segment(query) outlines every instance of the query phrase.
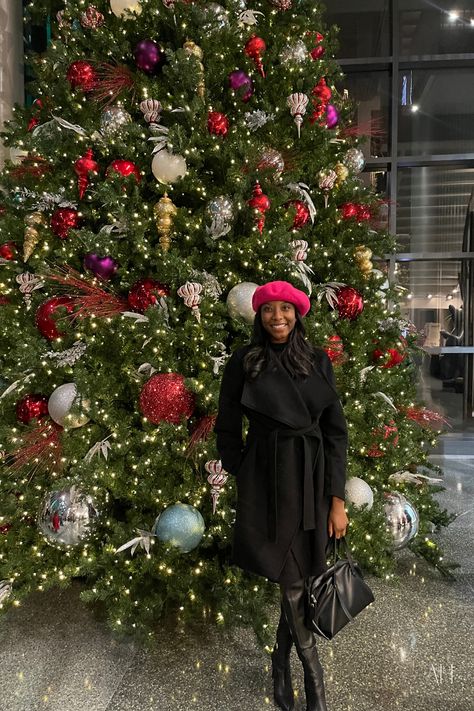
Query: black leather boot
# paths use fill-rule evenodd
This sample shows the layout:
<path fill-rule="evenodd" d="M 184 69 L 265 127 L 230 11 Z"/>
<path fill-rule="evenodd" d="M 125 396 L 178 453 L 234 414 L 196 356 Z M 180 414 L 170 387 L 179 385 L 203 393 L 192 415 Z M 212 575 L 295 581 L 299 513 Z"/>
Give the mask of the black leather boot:
<path fill-rule="evenodd" d="M 271 656 L 272 660 L 272 674 L 274 689 L 274 700 L 276 705 L 284 711 L 291 711 L 294 707 L 294 695 L 291 678 L 290 665 L 290 654 L 293 641 L 291 633 L 282 608 L 276 635 L 276 642 Z"/>
<path fill-rule="evenodd" d="M 305 580 L 301 580 L 282 591 L 282 604 L 298 655 L 303 665 L 306 700 L 306 711 L 327 711 L 322 667 L 320 663 L 316 646 L 316 635 L 305 627 L 304 621 L 305 609 Z"/>

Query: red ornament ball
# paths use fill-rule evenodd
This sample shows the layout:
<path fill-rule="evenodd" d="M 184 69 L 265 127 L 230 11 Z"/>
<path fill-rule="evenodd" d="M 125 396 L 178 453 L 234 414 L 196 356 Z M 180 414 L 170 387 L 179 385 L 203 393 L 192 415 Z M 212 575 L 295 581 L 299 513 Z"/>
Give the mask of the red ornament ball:
<path fill-rule="evenodd" d="M 154 374 L 145 384 L 142 389 L 139 400 L 140 412 L 154 425 L 164 421 L 179 425 L 183 417 L 188 419 L 192 416 L 195 404 L 193 394 L 185 387 L 183 375 L 177 373 Z"/>
<path fill-rule="evenodd" d="M 362 313 L 364 306 L 363 297 L 357 290 L 349 286 L 342 286 L 337 293 L 337 303 L 336 308 L 341 318 L 350 320 L 354 320 Z"/>
<path fill-rule="evenodd" d="M 112 161 L 108 167 L 106 173 L 107 178 L 114 173 L 119 173 L 122 177 L 127 177 L 133 174 L 138 184 L 141 180 L 140 172 L 137 166 L 132 162 L 128 160 L 122 159 L 117 159 Z"/>
<path fill-rule="evenodd" d="M 325 49 L 322 45 L 318 45 L 311 50 L 310 55 L 315 61 L 322 58 L 323 57 L 325 53 Z"/>
<path fill-rule="evenodd" d="M 88 92 L 95 88 L 98 82 L 98 78 L 95 69 L 89 62 L 83 60 L 79 60 L 74 62 L 69 66 L 66 77 L 70 84 L 72 89 L 81 88 L 84 92 Z"/>
<path fill-rule="evenodd" d="M 71 297 L 65 296 L 56 296 L 42 303 L 38 308 L 36 312 L 35 321 L 36 325 L 42 336 L 49 340 L 53 340 L 66 335 L 57 328 L 57 321 L 55 318 L 57 310 L 61 308 L 66 309 L 67 313 L 72 314 L 74 307 Z"/>
<path fill-rule="evenodd" d="M 324 78 L 321 78 L 318 83 L 312 90 L 312 95 L 318 98 L 323 104 L 327 104 L 330 100 L 332 96 L 332 90 L 328 87 Z"/>
<path fill-rule="evenodd" d="M 362 205 L 357 205 L 357 217 L 358 221 L 367 221 L 371 219 L 372 217 L 372 213 L 369 207 L 361 204 Z"/>
<path fill-rule="evenodd" d="M 403 362 L 406 357 L 406 343 L 405 339 L 401 339 L 401 346 L 398 348 L 388 348 L 384 350 L 377 348 L 373 351 L 372 355 L 373 361 L 378 361 L 377 365 L 384 368 L 391 368 L 396 366 Z M 382 358 L 384 362 L 381 362 Z"/>
<path fill-rule="evenodd" d="M 16 255 L 16 246 L 13 241 L 9 241 L 0 245 L 0 258 L 10 261 L 15 259 Z"/>
<path fill-rule="evenodd" d="M 339 208 L 343 219 L 350 219 L 358 217 L 358 205 L 354 203 L 349 202 L 345 203 Z"/>
<path fill-rule="evenodd" d="M 79 226 L 79 214 L 77 210 L 73 208 L 57 208 L 53 213 L 50 220 L 50 225 L 51 229 L 55 235 L 62 239 L 66 239 L 69 235 L 69 229 L 77 229 Z"/>
<path fill-rule="evenodd" d="M 229 126 L 229 122 L 227 117 L 223 113 L 214 111 L 210 111 L 208 114 L 207 126 L 210 133 L 216 135 L 226 136 L 228 132 Z"/>
<path fill-rule="evenodd" d="M 132 310 L 137 312 L 144 313 L 148 308 L 156 305 L 161 297 L 169 296 L 170 292 L 169 288 L 160 282 L 149 278 L 144 278 L 133 285 L 128 295 L 128 301 Z"/>
<path fill-rule="evenodd" d="M 294 208 L 295 214 L 292 229 L 298 230 L 305 226 L 310 218 L 310 212 L 308 206 L 305 202 L 296 199 L 288 202 L 285 205 L 286 208 Z"/>
<path fill-rule="evenodd" d="M 16 403 L 16 415 L 18 420 L 27 425 L 31 420 L 40 418 L 48 414 L 48 398 L 40 394 L 30 394 L 25 396 Z"/>

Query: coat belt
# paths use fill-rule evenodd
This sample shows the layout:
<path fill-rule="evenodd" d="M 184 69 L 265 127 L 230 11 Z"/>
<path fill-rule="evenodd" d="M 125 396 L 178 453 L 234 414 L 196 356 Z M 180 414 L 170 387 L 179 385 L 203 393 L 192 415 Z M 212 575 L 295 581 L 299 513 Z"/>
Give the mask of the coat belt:
<path fill-rule="evenodd" d="M 277 528 L 278 512 L 277 508 L 278 494 L 278 443 L 280 438 L 301 438 L 303 442 L 303 465 L 304 469 L 303 488 L 303 530 L 311 530 L 316 527 L 314 481 L 314 464 L 312 456 L 310 442 L 311 438 L 317 438 L 322 445 L 322 434 L 318 423 L 314 422 L 307 427 L 299 429 L 291 428 L 278 428 L 268 433 L 270 472 L 268 510 L 268 527 L 269 537 L 272 542 L 277 542 Z"/>

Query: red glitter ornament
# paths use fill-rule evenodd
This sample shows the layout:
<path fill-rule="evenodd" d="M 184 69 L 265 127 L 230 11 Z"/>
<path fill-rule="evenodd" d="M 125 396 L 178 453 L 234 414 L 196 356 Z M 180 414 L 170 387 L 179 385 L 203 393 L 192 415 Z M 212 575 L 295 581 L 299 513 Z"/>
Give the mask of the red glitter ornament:
<path fill-rule="evenodd" d="M 244 49 L 245 54 L 251 58 L 254 62 L 256 66 L 258 71 L 264 79 L 265 78 L 265 74 L 262 61 L 262 56 L 261 56 L 266 49 L 266 45 L 263 39 L 255 35 L 253 35 L 246 43 Z"/>
<path fill-rule="evenodd" d="M 65 308 L 68 314 L 72 314 L 74 307 L 73 300 L 68 296 L 57 296 L 49 299 L 41 304 L 36 311 L 35 321 L 36 325 L 42 336 L 50 340 L 60 338 L 66 334 L 57 328 L 58 321 L 55 319 L 56 313 L 59 308 Z"/>
<path fill-rule="evenodd" d="M 342 339 L 339 335 L 336 334 L 329 337 L 325 346 L 324 345 L 324 349 L 331 361 L 333 363 L 337 365 L 344 359 L 344 347 Z"/>
<path fill-rule="evenodd" d="M 372 213 L 369 207 L 365 205 L 359 204 L 361 205 L 357 205 L 357 217 L 358 221 L 367 221 L 371 219 L 372 217 Z"/>
<path fill-rule="evenodd" d="M 0 258 L 10 261 L 15 259 L 17 250 L 16 245 L 13 241 L 9 241 L 0 245 Z"/>
<path fill-rule="evenodd" d="M 342 286 L 337 293 L 337 303 L 336 308 L 341 318 L 350 320 L 354 320 L 362 313 L 364 306 L 363 297 L 357 290 L 349 286 Z"/>
<path fill-rule="evenodd" d="M 69 67 L 66 76 L 70 84 L 72 89 L 80 88 L 85 92 L 88 92 L 92 90 L 97 86 L 98 80 L 97 74 L 92 64 L 83 60 L 79 60 L 72 63 Z"/>
<path fill-rule="evenodd" d="M 188 419 L 192 416 L 195 404 L 194 395 L 185 387 L 184 378 L 180 373 L 165 373 L 163 374 L 154 374 L 145 384 L 142 389 L 139 400 L 139 407 L 142 415 L 155 425 L 164 421 L 179 425 L 183 417 Z"/>
<path fill-rule="evenodd" d="M 16 413 L 17 419 L 25 424 L 29 423 L 34 419 L 38 419 L 48 414 L 48 398 L 40 394 L 28 394 L 16 403 Z"/>
<path fill-rule="evenodd" d="M 348 219 L 357 218 L 358 214 L 358 205 L 354 203 L 349 202 L 345 203 L 339 208 L 343 219 Z"/>
<path fill-rule="evenodd" d="M 69 229 L 77 229 L 79 225 L 79 214 L 77 210 L 73 208 L 57 208 L 52 214 L 50 222 L 50 227 L 55 235 L 62 239 L 66 239 L 69 235 Z"/>
<path fill-rule="evenodd" d="M 228 119 L 224 113 L 214 111 L 210 111 L 208 114 L 207 125 L 208 129 L 211 134 L 218 135 L 226 136 L 228 132 L 229 127 L 229 123 Z"/>
<path fill-rule="evenodd" d="M 128 295 L 128 302 L 132 310 L 143 313 L 150 307 L 157 305 L 161 297 L 169 296 L 170 292 L 169 287 L 157 281 L 150 278 L 144 278 L 133 285 Z"/>
<path fill-rule="evenodd" d="M 137 166 L 132 162 L 128 160 L 122 159 L 116 159 L 110 163 L 106 171 L 106 176 L 108 177 L 115 172 L 118 173 L 124 177 L 127 177 L 133 174 L 138 184 L 141 180 L 140 172 Z"/>
<path fill-rule="evenodd" d="M 262 234 L 265 221 L 265 213 L 269 210 L 271 203 L 267 195 L 263 194 L 263 192 L 259 182 L 257 181 L 253 189 L 253 196 L 248 201 L 248 206 L 257 211 L 261 214 L 257 219 L 257 227 L 261 235 Z"/>
<path fill-rule="evenodd" d="M 399 348 L 388 348 L 384 350 L 380 348 L 376 348 L 372 354 L 373 361 L 378 361 L 377 365 L 384 368 L 391 368 L 401 363 L 406 357 L 406 340 L 401 337 L 400 340 L 401 344 Z M 384 362 L 381 362 L 382 358 Z"/>
<path fill-rule="evenodd" d="M 287 202 L 284 206 L 287 208 L 294 208 L 295 214 L 292 229 L 298 230 L 305 226 L 310 218 L 310 212 L 307 204 L 300 200 L 294 200 Z"/>
<path fill-rule="evenodd" d="M 93 158 L 93 152 L 91 148 L 88 148 L 83 156 L 76 160 L 74 164 L 74 169 L 78 177 L 78 184 L 79 198 L 82 199 L 89 183 L 89 173 L 97 174 L 99 170 L 99 165 Z"/>

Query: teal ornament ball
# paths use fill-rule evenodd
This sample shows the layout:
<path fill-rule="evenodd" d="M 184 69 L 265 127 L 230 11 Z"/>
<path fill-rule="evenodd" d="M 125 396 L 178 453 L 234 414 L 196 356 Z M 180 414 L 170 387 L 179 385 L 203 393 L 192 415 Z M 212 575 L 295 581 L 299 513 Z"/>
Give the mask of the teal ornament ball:
<path fill-rule="evenodd" d="M 166 508 L 157 518 L 154 525 L 153 531 L 159 540 L 178 548 L 185 553 L 189 552 L 198 546 L 203 536 L 205 528 L 204 520 L 200 512 L 194 507 L 190 505 L 179 502 Z"/>

